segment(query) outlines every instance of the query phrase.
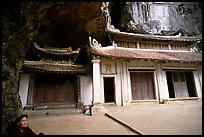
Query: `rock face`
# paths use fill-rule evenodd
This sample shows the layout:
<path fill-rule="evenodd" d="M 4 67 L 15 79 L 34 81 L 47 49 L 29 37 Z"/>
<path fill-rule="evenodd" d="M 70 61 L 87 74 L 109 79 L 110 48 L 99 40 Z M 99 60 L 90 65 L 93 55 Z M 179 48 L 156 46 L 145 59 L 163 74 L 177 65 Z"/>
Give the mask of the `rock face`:
<path fill-rule="evenodd" d="M 110 3 L 109 10 L 111 18 L 111 23 L 121 30 L 124 31 L 139 33 L 162 34 L 172 34 L 172 35 L 177 32 L 182 30 L 185 34 L 186 35 L 200 35 L 202 32 L 202 3 L 192 2 L 124 2 L 119 4 L 114 3 Z M 117 14 L 122 14 L 116 18 Z M 162 32 L 167 32 L 165 33 Z"/>
<path fill-rule="evenodd" d="M 22 111 L 22 106 L 19 95 L 18 91 L 20 71 L 25 58 L 26 53 L 30 43 L 37 34 L 37 29 L 38 24 L 37 24 L 40 19 L 39 17 L 41 14 L 40 10 L 46 10 L 50 3 L 45 4 L 35 3 L 26 3 L 10 2 L 5 4 L 3 7 L 2 23 L 3 27 L 2 36 L 2 134 L 6 134 L 5 130 L 11 122 L 15 120 L 15 119 Z"/>

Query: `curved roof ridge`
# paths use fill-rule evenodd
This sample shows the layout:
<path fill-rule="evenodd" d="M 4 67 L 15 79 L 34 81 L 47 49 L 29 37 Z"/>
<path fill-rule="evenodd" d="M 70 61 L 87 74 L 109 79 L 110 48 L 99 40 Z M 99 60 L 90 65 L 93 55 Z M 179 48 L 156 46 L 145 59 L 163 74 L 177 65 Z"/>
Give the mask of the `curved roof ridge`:
<path fill-rule="evenodd" d="M 33 44 L 36 49 L 44 53 L 55 54 L 59 54 L 60 55 L 65 54 L 63 55 L 76 54 L 80 52 L 78 51 L 71 51 L 63 49 L 59 50 L 58 48 L 57 50 L 55 49 L 41 48 L 38 44 L 37 46 L 37 43 L 35 43 Z"/>
<path fill-rule="evenodd" d="M 108 25 L 105 27 L 105 31 L 108 33 L 118 35 L 120 36 L 133 37 L 148 39 L 161 40 L 167 40 L 172 41 L 170 40 L 179 41 L 197 41 L 202 40 L 202 34 L 198 36 L 166 36 L 151 34 L 144 34 L 134 33 L 126 32 L 122 32 L 118 29 L 115 29 L 113 25 L 109 26 Z"/>
<path fill-rule="evenodd" d="M 91 43 L 91 38 L 90 41 L 90 49 L 93 54 L 110 58 L 127 59 L 132 60 L 136 59 L 149 60 L 169 61 L 186 62 L 202 62 L 202 54 L 201 52 L 185 51 L 170 51 L 170 52 L 159 50 L 150 50 L 127 48 L 122 47 L 118 47 L 115 45 L 110 46 L 106 47 L 100 47 Z"/>

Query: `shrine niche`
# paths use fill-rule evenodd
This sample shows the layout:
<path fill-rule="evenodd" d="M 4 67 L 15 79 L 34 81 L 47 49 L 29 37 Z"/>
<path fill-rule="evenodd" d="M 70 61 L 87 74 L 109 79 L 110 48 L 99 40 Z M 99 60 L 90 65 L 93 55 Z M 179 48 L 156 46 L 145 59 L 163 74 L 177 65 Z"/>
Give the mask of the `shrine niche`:
<path fill-rule="evenodd" d="M 108 75 L 112 75 L 117 74 L 116 63 L 117 62 L 109 61 L 103 61 L 105 62 L 101 62 L 101 74 Z"/>

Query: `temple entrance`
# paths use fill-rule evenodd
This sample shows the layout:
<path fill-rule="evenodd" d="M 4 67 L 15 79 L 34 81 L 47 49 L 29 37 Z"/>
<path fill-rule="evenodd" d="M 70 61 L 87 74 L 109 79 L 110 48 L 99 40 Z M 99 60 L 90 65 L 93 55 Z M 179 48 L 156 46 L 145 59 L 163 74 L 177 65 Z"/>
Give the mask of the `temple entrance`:
<path fill-rule="evenodd" d="M 132 99 L 135 100 L 144 100 L 155 99 L 155 94 L 153 80 L 153 72 L 130 72 L 131 80 L 132 95 Z"/>
<path fill-rule="evenodd" d="M 195 85 L 193 77 L 193 73 L 191 72 L 166 72 L 167 78 L 168 87 L 169 93 L 170 98 L 174 98 L 191 97 L 197 97 L 197 95 L 195 89 Z"/>
<path fill-rule="evenodd" d="M 34 93 L 33 98 L 34 104 L 54 103 L 76 103 L 77 101 L 77 97 L 75 85 L 76 81 L 76 79 L 73 75 L 71 78 L 71 76 L 53 75 L 44 75 L 40 74 L 42 75 L 35 75 L 34 88 Z"/>
<path fill-rule="evenodd" d="M 104 91 L 105 103 L 111 102 L 115 102 L 115 93 L 114 78 L 112 77 L 104 77 Z"/>

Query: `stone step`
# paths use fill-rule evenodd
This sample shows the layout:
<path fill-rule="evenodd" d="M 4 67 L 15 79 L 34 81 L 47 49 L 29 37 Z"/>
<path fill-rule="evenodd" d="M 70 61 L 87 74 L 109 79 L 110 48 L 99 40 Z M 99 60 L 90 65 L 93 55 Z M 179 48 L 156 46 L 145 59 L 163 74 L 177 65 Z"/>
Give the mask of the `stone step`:
<path fill-rule="evenodd" d="M 84 114 L 84 109 L 82 108 L 63 108 L 61 109 L 53 109 L 37 110 L 25 110 L 25 114 L 26 112 L 29 116 L 29 117 L 33 118 L 31 117 L 46 116 L 56 115 L 54 116 L 59 115 L 71 115 Z"/>
<path fill-rule="evenodd" d="M 77 106 L 77 104 L 75 103 L 49 103 L 47 104 L 40 104 L 42 105 L 39 104 L 34 106 L 33 108 L 34 110 L 38 110 L 53 109 L 63 109 L 72 108 L 76 108 Z"/>

